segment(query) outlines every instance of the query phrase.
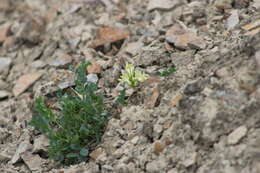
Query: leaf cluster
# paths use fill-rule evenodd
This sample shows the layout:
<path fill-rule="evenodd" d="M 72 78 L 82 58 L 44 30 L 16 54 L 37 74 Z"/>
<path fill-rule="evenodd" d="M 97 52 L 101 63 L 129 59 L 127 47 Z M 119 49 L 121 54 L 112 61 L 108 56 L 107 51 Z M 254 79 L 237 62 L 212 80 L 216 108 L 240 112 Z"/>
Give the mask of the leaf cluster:
<path fill-rule="evenodd" d="M 48 154 L 50 158 L 68 165 L 77 163 L 88 160 L 89 151 L 92 149 L 93 145 L 99 142 L 103 133 L 108 119 L 108 115 L 104 108 L 103 99 L 102 97 L 96 94 L 97 88 L 96 84 L 92 83 L 86 81 L 86 68 L 89 63 L 83 63 L 76 69 L 77 78 L 75 82 L 75 89 L 71 92 L 64 92 L 59 98 L 59 102 L 61 109 L 58 113 L 54 113 L 54 111 L 46 106 L 44 98 L 40 97 L 36 99 L 35 112 L 30 123 L 34 127 L 49 138 L 50 143 L 48 150 Z"/>

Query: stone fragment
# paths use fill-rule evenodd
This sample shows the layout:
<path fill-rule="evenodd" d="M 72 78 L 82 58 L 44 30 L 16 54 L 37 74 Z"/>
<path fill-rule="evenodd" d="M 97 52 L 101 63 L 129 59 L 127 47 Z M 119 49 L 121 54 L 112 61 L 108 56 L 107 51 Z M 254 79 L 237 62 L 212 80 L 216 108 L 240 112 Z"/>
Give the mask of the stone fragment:
<path fill-rule="evenodd" d="M 9 0 L 0 0 L 0 11 L 8 11 L 11 7 L 11 1 Z"/>
<path fill-rule="evenodd" d="M 87 72 L 91 74 L 100 74 L 101 72 L 101 65 L 100 65 L 96 63 L 92 63 L 91 65 L 87 66 Z"/>
<path fill-rule="evenodd" d="M 157 153 L 163 152 L 163 151 L 165 147 L 165 145 L 159 141 L 155 141 L 154 144 L 154 152 Z"/>
<path fill-rule="evenodd" d="M 21 143 L 20 143 L 17 149 L 16 150 L 15 154 L 14 155 L 11 160 L 11 163 L 14 164 L 20 161 L 21 159 L 21 154 L 27 151 L 29 151 L 33 148 L 32 144 L 29 143 L 29 141 L 25 141 Z"/>
<path fill-rule="evenodd" d="M 95 74 L 88 74 L 87 77 L 87 81 L 90 82 L 95 83 L 95 85 L 98 81 L 98 76 Z"/>
<path fill-rule="evenodd" d="M 48 145 L 49 147 L 49 140 L 46 136 L 42 135 L 41 135 L 34 140 L 33 151 L 35 153 L 43 151 L 45 151 L 46 153 L 47 149 Z"/>
<path fill-rule="evenodd" d="M 147 6 L 148 11 L 155 10 L 155 9 L 162 10 L 169 10 L 175 7 L 179 4 L 180 4 L 180 1 L 178 0 L 159 0 L 161 1 L 155 0 L 150 0 L 148 4 L 148 8 Z"/>
<path fill-rule="evenodd" d="M 247 131 L 248 130 L 246 126 L 241 126 L 239 127 L 233 131 L 233 132 L 228 135 L 227 142 L 229 145 L 237 144 L 245 135 L 246 137 Z"/>
<path fill-rule="evenodd" d="M 252 7 L 253 7 L 258 10 L 260 9 L 260 0 L 257 0 L 253 2 Z"/>
<path fill-rule="evenodd" d="M 197 34 L 190 30 L 186 28 L 186 26 L 179 24 L 175 24 L 167 31 L 166 36 L 166 41 L 167 41 L 174 44 L 174 46 L 180 49 L 185 49 L 183 50 L 190 49 L 203 49 L 207 46 L 206 45 L 205 41 L 201 38 L 197 36 Z"/>
<path fill-rule="evenodd" d="M 0 57 L 0 75 L 7 75 L 8 72 L 11 64 L 12 62 L 11 58 L 5 57 Z"/>
<path fill-rule="evenodd" d="M 175 106 L 178 105 L 179 101 L 181 100 L 183 96 L 180 94 L 178 94 L 178 95 L 174 97 L 171 101 L 171 106 Z"/>
<path fill-rule="evenodd" d="M 234 0 L 233 3 L 235 8 L 245 8 L 249 6 L 249 1 L 251 0 Z"/>
<path fill-rule="evenodd" d="M 89 155 L 92 159 L 97 160 L 97 159 L 104 151 L 104 149 L 102 148 L 97 148 L 96 150 L 92 151 Z"/>
<path fill-rule="evenodd" d="M 4 42 L 7 38 L 10 32 L 11 25 L 9 24 L 7 25 L 1 26 L 0 29 L 0 42 Z M 1 0 L 0 2 L 1 4 Z"/>
<path fill-rule="evenodd" d="M 105 28 L 100 28 L 97 32 L 97 39 L 92 41 L 89 46 L 92 48 L 96 48 L 100 46 L 102 46 L 108 43 L 112 43 L 123 40 L 129 36 L 129 32 L 124 30 L 107 27 L 103 27 Z"/>
<path fill-rule="evenodd" d="M 247 35 L 252 35 L 252 36 L 260 32 L 260 19 L 256 20 L 255 22 L 248 24 L 245 25 L 241 27 L 243 30 L 248 31 L 244 34 Z"/>
<path fill-rule="evenodd" d="M 162 170 L 165 169 L 167 167 L 167 163 L 165 159 L 163 158 L 161 158 L 157 160 L 154 160 L 146 164 L 146 171 L 150 173 L 153 173 L 166 172 Z"/>
<path fill-rule="evenodd" d="M 197 152 L 192 152 L 194 153 L 189 154 L 187 158 L 183 161 L 183 165 L 186 167 L 189 167 L 195 164 L 196 164 L 198 155 Z"/>
<path fill-rule="evenodd" d="M 8 97 L 10 93 L 4 90 L 0 90 L 0 100 L 3 99 L 7 98 Z"/>
<path fill-rule="evenodd" d="M 41 158 L 38 154 L 33 154 L 30 152 L 26 152 L 21 155 L 21 156 L 26 165 L 28 166 L 31 171 L 36 171 L 40 169 L 42 164 L 44 163 L 44 160 L 42 159 Z"/>
<path fill-rule="evenodd" d="M 151 95 L 149 100 L 148 100 L 146 104 L 146 108 L 150 108 L 150 109 L 154 107 L 156 104 L 158 98 L 160 94 L 159 89 L 158 87 L 154 87 L 152 93 L 152 95 Z"/>
<path fill-rule="evenodd" d="M 30 73 L 28 74 L 22 75 L 16 82 L 14 87 L 13 88 L 13 93 L 15 97 L 19 95 L 28 89 L 33 83 L 39 79 L 42 75 L 41 73 Z"/>
<path fill-rule="evenodd" d="M 233 10 L 230 12 L 231 14 L 227 19 L 226 24 L 226 28 L 229 30 L 236 28 L 235 27 L 239 22 L 239 17 L 238 10 Z"/>
<path fill-rule="evenodd" d="M 5 162 L 10 160 L 12 158 L 5 152 L 1 152 L 0 155 L 0 162 Z"/>
<path fill-rule="evenodd" d="M 4 81 L 0 79 L 0 88 L 3 89 L 7 89 L 8 87 L 8 83 L 7 83 Z"/>
<path fill-rule="evenodd" d="M 126 52 L 133 56 L 135 56 L 141 49 L 144 45 L 142 42 L 134 42 L 127 44 L 127 45 L 125 49 Z"/>
<path fill-rule="evenodd" d="M 67 65 L 71 63 L 72 61 L 72 57 L 70 55 L 66 54 L 62 55 L 58 57 L 54 60 L 50 62 L 50 65 L 57 67 L 62 67 Z"/>
<path fill-rule="evenodd" d="M 33 61 L 30 65 L 32 68 L 39 69 L 44 68 L 46 65 L 46 63 L 40 60 L 35 60 L 37 61 Z"/>
<path fill-rule="evenodd" d="M 139 140 L 139 136 L 136 136 L 131 139 L 131 143 L 136 144 L 137 144 Z"/>
<path fill-rule="evenodd" d="M 232 7 L 233 0 L 219 0 L 214 2 L 216 3 L 214 4 L 216 8 L 220 9 L 221 10 L 233 8 Z"/>

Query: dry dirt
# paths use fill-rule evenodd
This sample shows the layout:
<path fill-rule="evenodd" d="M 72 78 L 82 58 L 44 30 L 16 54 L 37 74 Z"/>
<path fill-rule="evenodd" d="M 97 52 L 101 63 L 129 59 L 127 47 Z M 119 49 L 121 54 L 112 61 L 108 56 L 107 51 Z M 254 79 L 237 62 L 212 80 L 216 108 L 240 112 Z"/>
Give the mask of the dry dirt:
<path fill-rule="evenodd" d="M 57 173 L 107 173 L 111 172 L 122 173 L 260 173 L 260 0 L 254 0 L 106 0 L 0 0 L 0 173 L 50 172 Z M 31 120 L 34 98 L 39 95 L 51 95 L 54 90 L 53 86 L 64 88 L 73 85 L 73 75 L 69 70 L 69 66 L 78 64 L 84 59 L 96 64 L 91 70 L 90 80 L 97 81 L 101 91 L 111 103 L 120 88 L 118 79 L 125 62 L 130 62 L 148 74 L 150 78 L 134 90 L 128 89 L 128 105 L 115 108 L 101 142 L 91 154 L 89 162 L 67 167 L 57 164 L 48 159 L 45 153 L 48 141 L 27 124 Z M 174 67 L 178 70 L 165 77 L 159 76 L 158 72 L 170 67 Z M 26 156 L 21 153 L 27 152 Z"/>

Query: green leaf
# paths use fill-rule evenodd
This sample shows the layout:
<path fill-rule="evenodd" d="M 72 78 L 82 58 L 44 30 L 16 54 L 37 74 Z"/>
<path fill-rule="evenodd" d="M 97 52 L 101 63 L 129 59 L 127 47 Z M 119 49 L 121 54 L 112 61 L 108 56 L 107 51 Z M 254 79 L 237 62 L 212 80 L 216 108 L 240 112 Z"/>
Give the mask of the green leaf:
<path fill-rule="evenodd" d="M 80 155 L 83 156 L 87 156 L 89 154 L 89 150 L 85 148 L 82 148 L 80 151 Z"/>
<path fill-rule="evenodd" d="M 126 97 L 126 88 L 124 88 L 124 89 L 120 91 L 119 95 L 116 97 L 115 102 L 118 104 L 127 105 L 127 102 L 125 101 Z"/>

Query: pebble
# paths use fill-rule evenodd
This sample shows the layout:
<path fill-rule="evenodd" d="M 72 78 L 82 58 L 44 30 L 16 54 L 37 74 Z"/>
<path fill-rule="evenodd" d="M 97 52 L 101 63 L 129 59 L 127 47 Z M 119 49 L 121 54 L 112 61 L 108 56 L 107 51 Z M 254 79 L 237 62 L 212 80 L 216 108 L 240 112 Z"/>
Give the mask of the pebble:
<path fill-rule="evenodd" d="M 166 36 L 166 40 L 171 43 L 173 43 L 175 47 L 183 50 L 190 49 L 204 49 L 206 48 L 206 44 L 204 40 L 202 38 L 198 37 L 196 33 L 188 29 L 187 28 L 184 24 L 175 24 L 167 31 Z"/>
<path fill-rule="evenodd" d="M 66 54 L 64 55 L 62 55 L 57 58 L 49 63 L 51 65 L 55 67 L 60 67 L 65 66 L 71 63 L 72 61 L 72 57 L 70 55 Z"/>
<path fill-rule="evenodd" d="M 31 74 L 26 74 L 21 76 L 16 82 L 14 87 L 13 88 L 13 93 L 15 97 L 16 97 L 28 89 L 33 83 L 39 79 L 42 75 L 41 73 L 29 73 Z"/>
<path fill-rule="evenodd" d="M 20 161 L 21 159 L 21 154 L 32 149 L 33 148 L 32 144 L 31 144 L 27 141 L 23 141 L 25 142 L 20 143 L 17 149 L 16 150 L 16 151 L 14 155 L 11 160 L 11 163 L 14 164 Z"/>
<path fill-rule="evenodd" d="M 100 65 L 96 63 L 92 63 L 91 65 L 87 66 L 87 70 L 89 74 L 100 74 L 101 72 L 101 65 Z"/>
<path fill-rule="evenodd" d="M 47 137 L 43 135 L 41 135 L 35 139 L 34 142 L 33 148 L 33 152 L 37 152 L 35 153 L 45 151 L 46 153 L 47 149 L 48 145 L 49 147 L 49 141 Z"/>
<path fill-rule="evenodd" d="M 138 53 L 144 45 L 143 42 L 139 42 L 141 41 L 137 42 L 128 43 L 125 49 L 126 52 L 133 56 L 137 55 Z"/>
<path fill-rule="evenodd" d="M 176 6 L 176 5 L 180 3 L 180 1 L 178 0 L 159 0 L 161 1 L 155 0 L 150 0 L 148 4 L 148 8 L 147 6 L 148 11 L 155 10 L 155 9 L 162 10 L 169 10 Z"/>
<path fill-rule="evenodd" d="M 11 58 L 5 57 L 0 57 L 0 74 L 3 75 L 1 74 L 7 75 L 9 69 L 12 62 Z"/>
<path fill-rule="evenodd" d="M 163 151 L 165 147 L 166 146 L 159 141 L 155 141 L 154 144 L 154 152 L 157 153 L 163 152 Z"/>
<path fill-rule="evenodd" d="M 92 151 L 89 155 L 92 159 L 97 160 L 97 159 L 104 151 L 104 149 L 100 148 L 95 149 L 97 150 Z"/>
<path fill-rule="evenodd" d="M 95 83 L 95 85 L 98 81 L 98 76 L 95 74 L 88 74 L 87 77 L 87 81 L 90 82 Z"/>
<path fill-rule="evenodd" d="M 227 142 L 229 145 L 237 144 L 244 136 L 246 136 L 248 130 L 246 126 L 241 126 L 239 127 L 233 131 L 233 132 L 228 135 Z"/>
<path fill-rule="evenodd" d="M 229 30 L 236 28 L 235 27 L 239 22 L 239 17 L 238 10 L 233 10 L 230 12 L 231 14 L 227 19 L 226 24 L 226 28 Z"/>
<path fill-rule="evenodd" d="M 255 54 L 255 59 L 258 66 L 259 68 L 260 66 L 260 50 L 258 51 L 256 51 Z"/>
<path fill-rule="evenodd" d="M 9 92 L 8 92 L 4 90 L 0 90 L 0 100 L 3 99 L 7 98 L 9 96 Z"/>
<path fill-rule="evenodd" d="M 33 154 L 30 152 L 26 152 L 21 155 L 21 156 L 26 165 L 28 166 L 31 171 L 35 171 L 40 169 L 42 164 L 45 162 L 43 162 L 44 160 L 37 154 Z"/>

